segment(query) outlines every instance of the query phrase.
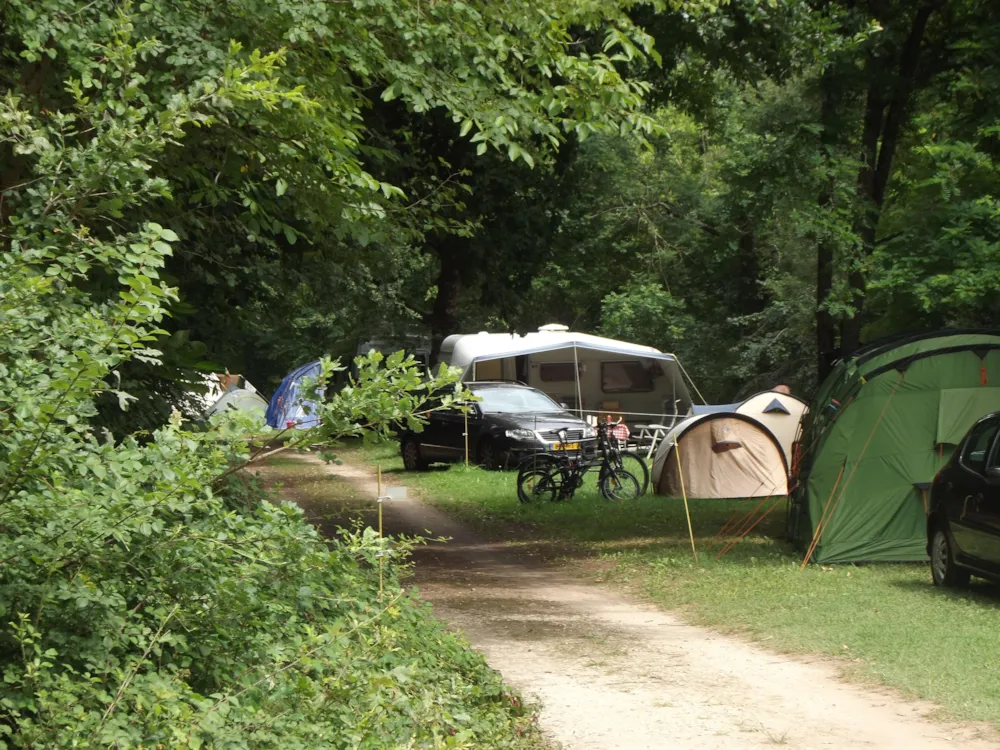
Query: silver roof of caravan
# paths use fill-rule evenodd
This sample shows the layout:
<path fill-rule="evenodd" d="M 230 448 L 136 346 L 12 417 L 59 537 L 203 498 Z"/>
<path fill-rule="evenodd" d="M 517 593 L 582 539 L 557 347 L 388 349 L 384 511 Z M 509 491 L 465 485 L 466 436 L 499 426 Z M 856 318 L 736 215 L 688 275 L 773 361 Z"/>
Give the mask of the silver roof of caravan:
<path fill-rule="evenodd" d="M 474 362 L 574 348 L 596 352 L 658 360 L 675 361 L 674 355 L 661 352 L 655 348 L 588 334 L 561 330 L 541 330 L 527 335 L 488 333 L 449 336 L 442 344 L 441 359 L 449 364 L 466 369 Z"/>

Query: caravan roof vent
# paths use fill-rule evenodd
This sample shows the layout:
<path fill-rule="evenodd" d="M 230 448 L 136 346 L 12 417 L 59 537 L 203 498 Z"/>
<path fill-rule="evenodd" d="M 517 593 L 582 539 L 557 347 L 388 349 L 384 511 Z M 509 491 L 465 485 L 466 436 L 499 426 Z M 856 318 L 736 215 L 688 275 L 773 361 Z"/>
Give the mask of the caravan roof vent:
<path fill-rule="evenodd" d="M 539 327 L 538 332 L 566 332 L 570 330 L 568 326 L 556 323 L 544 325 Z"/>

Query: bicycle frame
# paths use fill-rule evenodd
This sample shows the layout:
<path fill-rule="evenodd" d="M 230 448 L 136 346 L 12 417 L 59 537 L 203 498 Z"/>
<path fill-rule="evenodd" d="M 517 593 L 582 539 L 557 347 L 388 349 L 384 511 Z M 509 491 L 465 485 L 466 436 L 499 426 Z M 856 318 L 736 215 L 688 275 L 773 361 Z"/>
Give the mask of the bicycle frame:
<path fill-rule="evenodd" d="M 593 469 L 597 469 L 602 473 L 611 470 L 623 470 L 620 450 L 616 441 L 612 442 L 608 423 L 599 423 L 597 427 L 598 439 L 598 455 L 592 459 L 582 459 L 582 453 L 560 453 L 548 452 L 533 454 L 522 459 L 519 466 L 519 473 L 525 470 L 530 462 L 540 462 L 557 466 L 561 477 L 559 492 L 559 500 L 570 499 L 578 488 L 582 485 L 584 476 Z"/>

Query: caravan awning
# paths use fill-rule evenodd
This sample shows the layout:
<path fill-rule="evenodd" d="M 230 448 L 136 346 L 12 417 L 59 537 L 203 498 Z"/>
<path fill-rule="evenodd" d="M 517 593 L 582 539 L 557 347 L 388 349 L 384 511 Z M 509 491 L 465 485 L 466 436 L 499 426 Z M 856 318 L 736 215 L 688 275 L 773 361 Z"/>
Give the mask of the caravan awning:
<path fill-rule="evenodd" d="M 554 351 L 565 350 L 589 351 L 634 357 L 638 359 L 647 359 L 663 361 L 676 361 L 675 355 L 654 351 L 637 351 L 627 348 L 600 346 L 589 344 L 573 344 L 559 343 L 544 346 L 522 347 L 502 353 L 493 352 L 475 356 L 472 362 L 478 362 L 515 356 L 523 356 Z"/>
<path fill-rule="evenodd" d="M 677 361 L 673 354 L 661 352 L 655 348 L 581 333 L 565 332 L 541 332 L 518 336 L 507 334 L 485 334 L 461 336 L 451 357 L 451 364 L 465 368 L 477 362 L 563 350 L 589 351 L 663 361 Z"/>

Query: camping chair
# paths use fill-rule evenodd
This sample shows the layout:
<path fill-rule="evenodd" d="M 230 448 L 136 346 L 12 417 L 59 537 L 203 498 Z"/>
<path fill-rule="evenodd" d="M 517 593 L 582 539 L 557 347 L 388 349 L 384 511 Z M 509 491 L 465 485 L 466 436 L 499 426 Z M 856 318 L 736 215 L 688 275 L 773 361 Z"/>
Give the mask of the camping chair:
<path fill-rule="evenodd" d="M 635 443 L 639 449 L 645 449 L 647 461 L 651 459 L 659 443 L 666 435 L 671 428 L 662 424 L 644 424 L 635 426 L 639 432 L 635 439 Z"/>
<path fill-rule="evenodd" d="M 679 412 L 679 408 L 682 402 L 681 398 L 671 401 L 664 401 L 663 406 L 663 418 L 660 424 L 666 425 L 669 430 L 675 426 L 684 418 Z M 667 412 L 668 406 L 671 410 L 670 413 Z"/>
<path fill-rule="evenodd" d="M 636 440 L 640 447 L 647 448 L 646 455 L 647 460 L 652 459 L 658 445 L 669 432 L 682 418 L 678 410 L 682 401 L 678 399 L 671 402 L 667 401 L 663 402 L 663 418 L 660 423 L 635 426 L 639 433 Z M 667 413 L 668 404 L 672 410 L 672 413 Z"/>

